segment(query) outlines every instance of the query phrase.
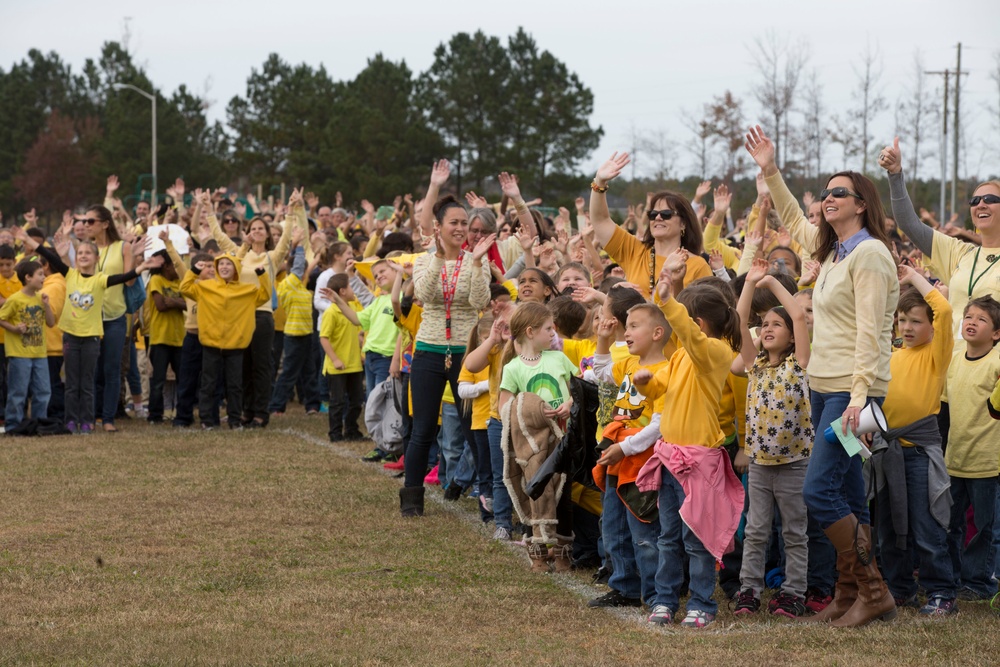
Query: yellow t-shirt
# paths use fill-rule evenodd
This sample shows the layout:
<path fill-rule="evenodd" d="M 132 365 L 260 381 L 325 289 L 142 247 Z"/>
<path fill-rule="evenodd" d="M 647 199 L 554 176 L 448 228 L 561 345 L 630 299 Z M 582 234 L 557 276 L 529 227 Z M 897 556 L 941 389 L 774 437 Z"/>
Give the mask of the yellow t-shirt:
<path fill-rule="evenodd" d="M 66 299 L 66 279 L 59 273 L 53 273 L 45 278 L 41 292 L 49 296 L 49 304 L 56 323 L 54 327 L 45 326 L 45 333 L 47 352 L 47 356 L 54 356 L 59 357 L 63 356 L 63 345 L 62 332 L 58 326 L 64 307 Z"/>
<path fill-rule="evenodd" d="M 949 395 L 962 399 L 949 401 L 950 425 L 948 444 L 945 454 L 945 463 L 950 475 L 963 478 L 986 478 L 996 476 L 1000 471 L 1000 430 L 984 409 L 1000 375 L 1000 353 L 995 347 L 985 356 L 975 360 L 966 359 L 966 352 L 956 351 L 948 371 L 947 380 Z"/>
<path fill-rule="evenodd" d="M 627 280 L 637 286 L 645 298 L 651 298 L 649 287 L 651 277 L 649 263 L 651 249 L 644 244 L 635 236 L 625 231 L 620 227 L 616 227 L 605 249 L 608 255 L 624 269 Z M 692 254 L 687 261 L 687 269 L 684 279 L 685 287 L 696 279 L 713 275 L 708 263 L 700 256 Z M 662 269 L 665 258 L 658 255 L 655 258 L 655 265 L 653 279 L 657 277 Z"/>
<path fill-rule="evenodd" d="M 186 332 L 184 327 L 185 319 L 185 311 L 177 309 L 172 309 L 162 312 L 157 309 L 152 296 L 156 292 L 167 298 L 182 298 L 179 288 L 179 280 L 167 280 L 161 273 L 151 276 L 147 289 L 147 300 L 144 306 L 149 326 L 149 345 L 165 345 L 181 347 Z"/>
<path fill-rule="evenodd" d="M 18 278 L 16 273 L 9 278 L 0 277 L 0 297 L 7 298 L 20 291 L 23 286 Z M 0 345 L 4 345 L 6 330 L 0 328 Z"/>
<path fill-rule="evenodd" d="M 577 368 L 582 370 L 581 365 L 581 361 L 588 357 L 593 357 L 596 351 L 596 340 L 586 339 L 583 340 L 569 339 L 562 340 L 563 352 Z"/>
<path fill-rule="evenodd" d="M 929 261 L 925 256 L 925 262 L 930 268 L 949 288 L 949 295 L 948 299 L 954 313 L 959 315 L 953 318 L 955 346 L 955 353 L 965 350 L 965 342 L 961 335 L 962 316 L 969 300 L 983 296 L 992 296 L 1000 299 L 1000 261 L 990 263 L 986 257 L 1000 257 L 1000 248 L 983 248 L 936 231 L 933 236 L 932 253 Z"/>
<path fill-rule="evenodd" d="M 103 336 L 103 317 L 102 312 L 107 286 L 108 274 L 100 273 L 89 276 L 82 275 L 76 269 L 70 268 L 66 276 L 66 299 L 62 316 L 58 325 L 63 332 L 80 337 Z"/>
<path fill-rule="evenodd" d="M 124 262 L 124 249 L 122 241 L 116 241 L 99 250 L 99 256 L 97 269 L 99 273 L 109 276 L 125 273 Z M 124 285 L 117 285 L 106 289 L 103 296 L 102 315 L 103 320 L 108 321 L 116 319 L 126 313 L 126 306 L 124 292 Z"/>
<path fill-rule="evenodd" d="M 489 391 L 478 396 L 472 400 L 472 419 L 471 430 L 485 430 L 487 427 L 487 422 L 490 416 L 490 408 L 491 398 Z M 488 381 L 490 376 L 490 367 L 485 368 L 477 373 L 473 373 L 467 370 L 463 365 L 458 378 L 459 383 L 466 382 L 474 384 L 484 381 Z"/>
<path fill-rule="evenodd" d="M 320 338 L 327 338 L 334 352 L 346 367 L 342 370 L 336 369 L 328 356 L 324 355 L 323 373 L 327 375 L 354 373 L 363 371 L 361 348 L 359 336 L 361 329 L 348 320 L 339 307 L 333 305 L 325 311 L 320 326 Z M 360 305 L 357 301 L 353 301 L 349 304 L 356 312 L 360 311 Z"/>
<path fill-rule="evenodd" d="M 953 335 L 951 307 L 941 293 L 932 289 L 925 298 L 934 313 L 932 341 L 920 346 L 895 350 L 892 354 L 890 362 L 891 378 L 882 408 L 890 428 L 900 428 L 940 412 L 941 393 L 945 383 L 955 346 Z M 901 446 L 914 446 L 911 442 L 900 439 Z"/>
<path fill-rule="evenodd" d="M 22 291 L 19 291 L 9 297 L 0 309 L 0 319 L 15 325 L 23 324 L 27 327 L 23 334 L 8 332 L 5 342 L 5 353 L 7 357 L 30 358 L 46 358 L 46 348 L 44 332 L 45 322 L 44 308 L 39 294 L 29 296 Z"/>

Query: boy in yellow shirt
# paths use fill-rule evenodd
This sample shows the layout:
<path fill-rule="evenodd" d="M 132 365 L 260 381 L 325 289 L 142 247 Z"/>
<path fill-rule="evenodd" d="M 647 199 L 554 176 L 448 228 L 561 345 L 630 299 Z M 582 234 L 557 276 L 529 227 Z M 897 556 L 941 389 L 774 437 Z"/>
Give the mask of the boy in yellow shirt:
<path fill-rule="evenodd" d="M 877 526 L 884 578 L 898 606 L 917 606 L 917 583 L 914 579 L 909 543 L 915 546 L 919 560 L 919 580 L 927 595 L 927 604 L 919 610 L 924 616 L 944 616 L 957 613 L 954 570 L 948 552 L 947 532 L 950 516 L 944 490 L 948 485 L 937 418 L 941 403 L 940 398 L 954 349 L 951 308 L 946 298 L 921 275 L 909 266 L 901 265 L 898 270 L 901 292 L 897 308 L 898 321 L 904 347 L 893 353 L 890 362 L 891 378 L 883 408 L 891 433 L 887 448 L 873 461 L 879 481 L 877 488 Z M 944 502 L 931 503 L 930 497 L 941 498 Z"/>
<path fill-rule="evenodd" d="M 5 343 L 8 368 L 8 393 L 5 411 L 5 426 L 8 431 L 14 429 L 23 421 L 29 388 L 32 396 L 32 417 L 36 419 L 46 419 L 50 392 L 49 376 L 44 333 L 44 326 L 55 327 L 55 319 L 49 304 L 48 295 L 40 294 L 45 278 L 45 271 L 38 262 L 29 261 L 17 266 L 18 281 L 24 284 L 24 288 L 8 297 L 0 309 L 0 327 L 8 332 Z"/>
<path fill-rule="evenodd" d="M 22 287 L 22 283 L 15 274 L 16 253 L 12 245 L 2 244 L 0 248 L 0 306 L 8 298 L 19 291 Z M 7 368 L 5 352 L 5 335 L 4 330 L 0 328 L 0 404 L 6 405 L 8 387 L 7 378 Z"/>
<path fill-rule="evenodd" d="M 199 409 L 203 430 L 212 430 L 213 424 L 210 417 L 215 399 L 219 373 L 224 371 L 228 421 L 230 429 L 241 428 L 243 351 L 250 343 L 255 325 L 255 310 L 272 298 L 265 267 L 258 267 L 255 271 L 260 283 L 256 286 L 240 282 L 241 260 L 234 255 L 222 254 L 214 259 L 215 278 L 197 281 L 200 271 L 197 266 L 186 272 L 180 284 L 181 294 L 198 302 L 197 317 L 199 337 L 202 347 L 202 368 Z"/>
<path fill-rule="evenodd" d="M 329 438 L 331 442 L 361 439 L 358 423 L 364 401 L 363 372 L 360 338 L 361 327 L 350 321 L 339 307 L 330 307 L 324 312 L 320 326 L 320 343 L 325 355 L 323 372 L 327 378 L 329 397 Z M 346 273 L 332 275 L 327 288 L 349 307 L 357 311 L 359 306 Z"/>
<path fill-rule="evenodd" d="M 161 237 L 164 241 L 170 261 L 165 261 L 160 270 L 153 270 L 147 288 L 147 299 L 145 309 L 149 327 L 148 354 L 152 369 L 150 384 L 148 422 L 155 424 L 163 423 L 164 395 L 168 366 L 172 369 L 179 385 L 181 377 L 183 343 L 186 331 L 184 326 L 187 303 L 180 291 L 180 278 L 187 270 L 165 233 Z"/>
<path fill-rule="evenodd" d="M 60 421 L 64 421 L 65 411 L 65 389 L 61 375 L 63 364 L 63 342 L 62 333 L 57 326 L 62 314 L 66 296 L 66 280 L 64 276 L 53 269 L 43 256 L 39 255 L 37 260 L 41 265 L 46 273 L 41 293 L 47 296 L 57 325 L 52 327 L 45 326 L 45 334 L 51 394 L 48 407 L 48 418 Z"/>

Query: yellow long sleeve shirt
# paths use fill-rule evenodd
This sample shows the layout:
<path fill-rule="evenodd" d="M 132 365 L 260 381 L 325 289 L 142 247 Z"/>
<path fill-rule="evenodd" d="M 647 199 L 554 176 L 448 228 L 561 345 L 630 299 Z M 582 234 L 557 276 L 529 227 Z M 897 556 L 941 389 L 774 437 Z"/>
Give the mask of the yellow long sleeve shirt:
<path fill-rule="evenodd" d="M 1000 353 L 995 347 L 985 356 L 969 360 L 965 351 L 956 351 L 948 371 L 947 383 L 949 395 L 962 399 L 949 401 L 950 425 L 948 445 L 945 454 L 945 463 L 950 475 L 963 478 L 985 478 L 997 476 L 1000 471 L 1000 429 L 984 412 L 983 407 L 995 389 L 1000 372 Z"/>
<path fill-rule="evenodd" d="M 657 372 L 646 385 L 636 383 L 639 390 L 650 400 L 663 399 L 663 410 L 661 414 L 660 431 L 664 441 L 678 445 L 694 445 L 717 447 L 724 441 L 719 419 L 721 398 L 733 357 L 733 349 L 723 340 L 708 337 L 691 318 L 684 306 L 672 298 L 660 306 L 680 345 L 670 358 L 667 366 Z"/>
<path fill-rule="evenodd" d="M 714 224 L 710 221 L 704 229 L 703 238 L 703 245 L 706 252 L 713 250 L 718 250 L 722 256 L 724 263 L 726 267 L 735 271 L 740 264 L 741 254 L 739 250 L 721 241 L 720 237 L 722 228 L 721 225 Z"/>
<path fill-rule="evenodd" d="M 250 344 L 255 327 L 255 309 L 271 297 L 270 285 L 266 272 L 259 276 L 255 276 L 257 285 L 236 281 L 226 282 L 218 276 L 218 262 L 222 259 L 228 259 L 236 264 L 238 276 L 240 272 L 239 260 L 227 255 L 219 255 L 216 259 L 216 277 L 206 280 L 200 280 L 194 271 L 187 271 L 180 285 L 181 294 L 198 302 L 197 317 L 199 341 L 206 346 L 227 350 L 244 349 Z"/>

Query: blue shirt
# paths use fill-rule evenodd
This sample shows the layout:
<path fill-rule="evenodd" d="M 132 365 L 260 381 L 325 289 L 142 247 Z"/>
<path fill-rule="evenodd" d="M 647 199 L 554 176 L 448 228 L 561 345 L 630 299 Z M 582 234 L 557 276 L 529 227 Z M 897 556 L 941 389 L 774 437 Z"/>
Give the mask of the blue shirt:
<path fill-rule="evenodd" d="M 866 228 L 862 227 L 860 231 L 856 233 L 843 242 L 835 242 L 834 247 L 836 251 L 836 261 L 841 261 L 845 258 L 862 242 L 873 238 Z"/>

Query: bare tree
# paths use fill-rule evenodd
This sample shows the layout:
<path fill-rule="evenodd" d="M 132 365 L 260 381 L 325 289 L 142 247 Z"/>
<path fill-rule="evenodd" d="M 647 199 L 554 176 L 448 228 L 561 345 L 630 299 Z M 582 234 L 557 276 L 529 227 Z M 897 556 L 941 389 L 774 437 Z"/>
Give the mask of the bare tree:
<path fill-rule="evenodd" d="M 860 66 L 853 66 L 857 81 L 855 96 L 858 105 L 850 114 L 855 123 L 855 127 L 859 134 L 857 138 L 862 160 L 862 173 L 867 173 L 869 147 L 872 142 L 871 127 L 876 117 L 889 107 L 881 93 L 882 59 L 877 42 L 873 51 L 870 41 L 861 57 Z"/>
<path fill-rule="evenodd" d="M 1000 51 L 996 51 L 994 54 L 994 66 L 990 73 L 990 78 L 997 86 L 994 92 L 997 96 L 997 106 L 992 109 L 993 119 L 996 123 L 998 132 L 1000 132 Z"/>
<path fill-rule="evenodd" d="M 803 159 L 806 174 L 812 178 L 818 178 L 822 171 L 822 160 L 825 141 L 827 134 L 825 130 L 825 106 L 823 100 L 823 89 L 819 82 L 819 75 L 814 71 L 806 82 L 803 92 L 801 111 L 803 118 L 802 135 Z"/>
<path fill-rule="evenodd" d="M 712 102 L 707 108 L 708 118 L 714 144 L 724 149 L 723 178 L 731 182 L 733 178 L 741 174 L 745 168 L 745 158 L 746 154 L 744 146 L 746 124 L 742 108 L 742 102 L 727 90 L 723 95 L 715 97 Z"/>
<path fill-rule="evenodd" d="M 937 107 L 932 101 L 938 99 L 931 95 L 928 85 L 926 70 L 921 53 L 918 49 L 914 55 L 913 68 L 913 76 L 909 90 L 909 96 L 897 105 L 899 120 L 897 134 L 907 139 L 907 147 L 905 153 L 909 158 L 907 173 L 910 178 L 911 198 L 915 196 L 915 189 L 922 161 L 932 156 L 934 151 L 928 149 L 925 141 L 935 119 L 935 111 Z"/>
<path fill-rule="evenodd" d="M 842 169 L 846 170 L 848 166 L 848 160 L 857 155 L 861 149 L 859 136 L 850 113 L 847 118 L 835 113 L 830 120 L 832 127 L 827 133 L 830 142 L 841 146 L 842 158 Z"/>
<path fill-rule="evenodd" d="M 637 148 L 642 151 L 648 157 L 648 161 L 651 166 L 651 176 L 661 185 L 673 176 L 675 167 L 677 143 L 671 139 L 666 129 L 661 128 L 654 131 L 647 132 L 643 138 L 637 141 Z"/>
<path fill-rule="evenodd" d="M 685 145 L 687 149 L 695 159 L 699 177 L 705 179 L 709 177 L 710 166 L 709 149 L 713 140 L 713 130 L 709 118 L 709 105 L 705 105 L 700 116 L 696 112 L 692 113 L 682 109 L 681 116 L 682 123 L 693 135 Z"/>
<path fill-rule="evenodd" d="M 759 85 L 755 87 L 755 97 L 773 121 L 771 131 L 779 167 L 783 167 L 788 158 L 789 117 L 802 71 L 809 57 L 808 45 L 803 41 L 793 44 L 779 37 L 776 31 L 768 30 L 764 37 L 757 37 L 751 50 L 752 55 L 761 77 Z"/>

